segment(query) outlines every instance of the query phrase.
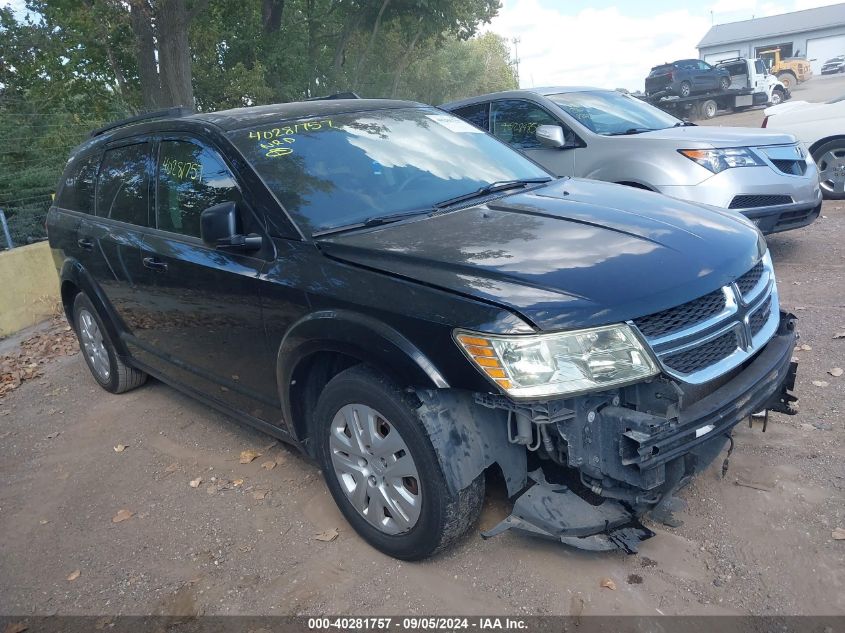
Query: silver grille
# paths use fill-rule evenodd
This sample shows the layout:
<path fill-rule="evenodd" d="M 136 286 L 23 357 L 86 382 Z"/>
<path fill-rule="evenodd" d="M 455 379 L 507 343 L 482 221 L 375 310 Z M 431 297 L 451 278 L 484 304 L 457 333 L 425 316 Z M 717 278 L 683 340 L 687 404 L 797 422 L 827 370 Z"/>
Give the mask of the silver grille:
<path fill-rule="evenodd" d="M 701 384 L 712 380 L 736 367 L 754 354 L 768 342 L 777 329 L 779 320 L 779 304 L 774 272 L 768 251 L 759 263 L 729 285 L 705 296 L 677 307 L 633 320 L 630 324 L 638 329 L 657 356 L 666 373 L 690 384 Z"/>

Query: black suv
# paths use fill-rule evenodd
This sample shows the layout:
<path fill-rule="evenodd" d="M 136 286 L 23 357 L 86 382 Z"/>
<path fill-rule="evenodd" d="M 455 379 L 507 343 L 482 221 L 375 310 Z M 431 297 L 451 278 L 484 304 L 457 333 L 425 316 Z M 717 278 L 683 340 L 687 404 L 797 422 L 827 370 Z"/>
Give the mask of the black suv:
<path fill-rule="evenodd" d="M 286 104 L 193 115 L 175 113 L 126 122 L 95 132 L 70 158 L 48 218 L 49 239 L 58 268 L 64 307 L 95 380 L 113 394 L 136 388 L 150 375 L 300 448 L 319 462 L 332 495 L 352 526 L 374 547 L 405 560 L 426 557 L 461 536 L 480 514 L 487 471 L 498 471 L 515 503 L 514 514 L 487 535 L 513 528 L 588 549 L 634 549 L 652 533 L 637 520 L 647 511 L 663 517 L 674 492 L 722 449 L 735 424 L 761 409 L 787 410 L 795 367 L 790 361 L 796 338 L 791 315 L 781 314 L 772 266 L 763 237 L 746 220 L 607 182 L 551 178 L 542 168 L 476 127 L 432 107 L 407 102 L 351 99 Z"/>
<path fill-rule="evenodd" d="M 712 66 L 703 60 L 695 59 L 688 59 L 660 65 L 653 67 L 645 81 L 645 93 L 649 96 L 661 94 L 674 95 L 681 97 L 687 97 L 692 94 L 714 90 L 727 90 L 730 86 L 732 80 L 729 72 L 726 68 Z"/>

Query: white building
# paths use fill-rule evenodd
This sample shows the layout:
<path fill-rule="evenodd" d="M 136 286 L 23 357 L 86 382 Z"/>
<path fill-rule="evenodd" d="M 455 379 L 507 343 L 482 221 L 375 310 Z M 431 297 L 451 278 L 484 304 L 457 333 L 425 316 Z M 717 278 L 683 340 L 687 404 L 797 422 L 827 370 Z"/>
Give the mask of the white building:
<path fill-rule="evenodd" d="M 724 59 L 738 57 L 761 57 L 759 52 L 780 47 L 782 57 L 805 57 L 810 60 L 814 74 L 818 74 L 823 63 L 830 58 L 845 54 L 845 3 L 712 26 L 698 45 L 699 57 L 712 64 Z"/>

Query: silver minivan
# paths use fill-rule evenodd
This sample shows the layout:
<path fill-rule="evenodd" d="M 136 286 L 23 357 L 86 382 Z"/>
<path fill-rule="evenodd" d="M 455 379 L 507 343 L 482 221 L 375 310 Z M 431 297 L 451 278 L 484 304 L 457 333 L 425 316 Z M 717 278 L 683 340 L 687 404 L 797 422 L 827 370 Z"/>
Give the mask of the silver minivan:
<path fill-rule="evenodd" d="M 617 91 L 585 87 L 550 87 L 488 94 L 440 106 L 498 137 L 559 176 L 572 176 L 603 180 L 650 190 L 715 208 L 736 210 L 755 222 L 763 233 L 772 233 L 807 226 L 820 214 L 822 198 L 816 165 L 792 135 L 753 128 L 698 126 L 678 119 L 649 104 Z"/>

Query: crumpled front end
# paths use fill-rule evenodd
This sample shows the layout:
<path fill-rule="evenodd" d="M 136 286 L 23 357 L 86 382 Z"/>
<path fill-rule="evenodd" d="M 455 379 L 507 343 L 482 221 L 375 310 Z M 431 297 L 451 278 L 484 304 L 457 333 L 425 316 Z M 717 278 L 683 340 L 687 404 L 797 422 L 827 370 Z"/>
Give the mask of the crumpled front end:
<path fill-rule="evenodd" d="M 516 404 L 503 397 L 475 395 L 478 403 L 486 407 L 508 409 L 509 441 L 524 444 L 534 455 L 537 468 L 530 473 L 530 486 L 516 501 L 512 515 L 485 535 L 489 537 L 509 529 L 552 538 L 577 547 L 594 550 L 619 549 L 634 553 L 639 542 L 654 535 L 638 521 L 648 511 L 658 514 L 670 503 L 673 493 L 692 476 L 707 467 L 722 450 L 734 426 L 759 411 L 770 410 L 791 413 L 796 366 L 791 360 L 797 338 L 793 315 L 781 313 L 776 333 L 758 354 L 736 369 L 706 384 L 691 386 L 667 376 L 621 389 L 566 400 L 529 404 Z"/>

